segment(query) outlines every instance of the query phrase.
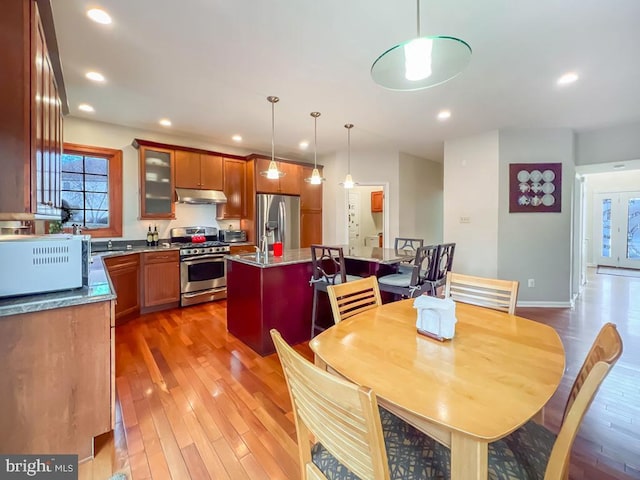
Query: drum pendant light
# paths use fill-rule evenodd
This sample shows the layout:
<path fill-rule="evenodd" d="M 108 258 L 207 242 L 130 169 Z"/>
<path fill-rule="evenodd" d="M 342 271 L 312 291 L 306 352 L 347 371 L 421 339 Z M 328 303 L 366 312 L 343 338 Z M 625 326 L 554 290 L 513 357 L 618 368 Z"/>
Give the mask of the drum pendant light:
<path fill-rule="evenodd" d="M 321 177 L 317 168 L 317 118 L 322 114 L 319 112 L 311 112 L 310 114 L 314 119 L 314 168 L 311 177 L 305 178 L 305 182 L 310 183 L 314 185 L 318 185 L 322 183 L 325 179 Z"/>
<path fill-rule="evenodd" d="M 260 172 L 260 175 L 267 177 L 267 179 L 278 179 L 284 176 L 286 174 L 278 169 L 275 159 L 275 143 L 274 136 L 275 129 L 274 110 L 274 106 L 280 99 L 276 96 L 268 96 L 267 99 L 271 104 L 272 122 L 272 139 L 271 143 L 272 149 L 271 156 L 271 160 L 269 164 L 268 170 Z"/>
<path fill-rule="evenodd" d="M 428 88 L 441 84 L 457 76 L 469 63 L 472 53 L 471 47 L 463 40 L 449 36 L 428 36 L 422 37 L 420 31 L 420 0 L 417 0 L 417 37 L 394 46 L 387 50 L 376 59 L 371 68 L 371 76 L 376 83 L 387 89 L 401 91 L 410 91 Z"/>

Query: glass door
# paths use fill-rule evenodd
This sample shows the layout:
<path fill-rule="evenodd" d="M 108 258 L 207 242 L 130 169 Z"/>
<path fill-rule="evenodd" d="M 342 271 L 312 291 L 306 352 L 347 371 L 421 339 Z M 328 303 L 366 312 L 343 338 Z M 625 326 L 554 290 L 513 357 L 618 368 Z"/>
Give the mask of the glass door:
<path fill-rule="evenodd" d="M 595 205 L 595 213 L 598 219 L 595 246 L 598 250 L 597 261 L 599 265 L 628 268 L 640 268 L 640 192 L 624 192 L 626 193 L 603 194 L 594 195 Z"/>

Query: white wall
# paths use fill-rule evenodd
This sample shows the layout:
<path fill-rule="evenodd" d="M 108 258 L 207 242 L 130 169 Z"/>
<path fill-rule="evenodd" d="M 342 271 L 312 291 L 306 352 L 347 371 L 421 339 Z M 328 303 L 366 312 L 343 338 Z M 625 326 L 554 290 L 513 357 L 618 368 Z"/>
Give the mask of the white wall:
<path fill-rule="evenodd" d="M 161 238 L 169 238 L 169 229 L 180 226 L 197 225 L 217 226 L 215 205 L 197 205 L 175 204 L 176 220 L 139 220 L 140 207 L 139 188 L 139 168 L 138 151 L 131 144 L 134 138 L 219 151 L 231 154 L 246 155 L 252 152 L 228 146 L 223 146 L 212 144 L 199 140 L 140 130 L 105 123 L 89 121 L 72 117 L 65 117 L 64 141 L 68 142 L 123 150 L 123 240 L 142 240 L 146 238 L 146 231 L 149 225 L 157 225 Z M 237 228 L 238 221 L 225 221 L 220 227 L 225 228 L 230 224 Z"/>
<path fill-rule="evenodd" d="M 572 207 L 575 171 L 574 160 L 574 135 L 570 129 L 507 129 L 499 131 L 499 151 L 500 175 L 499 190 L 500 194 L 498 224 L 498 278 L 520 280 L 519 303 L 554 305 L 567 305 L 571 299 L 572 255 Z M 510 163 L 540 163 L 562 163 L 562 204 L 560 213 L 509 213 L 509 187 L 508 176 Z M 535 288 L 528 288 L 528 279 L 535 279 Z"/>
<path fill-rule="evenodd" d="M 444 242 L 456 242 L 456 248 L 454 256 L 453 269 L 457 272 L 481 276 L 496 277 L 498 270 L 498 184 L 499 180 L 498 131 L 491 131 L 477 136 L 447 141 L 444 147 L 444 181 L 443 238 Z M 467 217 L 470 223 L 460 223 L 461 217 Z"/>
<path fill-rule="evenodd" d="M 426 245 L 441 243 L 443 238 L 443 164 L 403 153 L 399 154 L 399 180 L 400 184 L 399 201 L 400 205 L 399 218 L 399 236 L 411 238 L 423 238 Z"/>
<path fill-rule="evenodd" d="M 640 159 L 640 122 L 616 126 L 578 133 L 576 137 L 576 165 L 586 165 Z"/>

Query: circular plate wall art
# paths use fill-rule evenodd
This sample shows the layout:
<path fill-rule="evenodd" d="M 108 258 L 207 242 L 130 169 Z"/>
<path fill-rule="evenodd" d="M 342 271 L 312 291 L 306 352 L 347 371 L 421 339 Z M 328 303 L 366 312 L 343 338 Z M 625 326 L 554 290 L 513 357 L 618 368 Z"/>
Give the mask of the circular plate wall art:
<path fill-rule="evenodd" d="M 561 181 L 562 163 L 518 163 L 509 165 L 509 212 L 513 213 L 556 212 L 561 212 Z"/>

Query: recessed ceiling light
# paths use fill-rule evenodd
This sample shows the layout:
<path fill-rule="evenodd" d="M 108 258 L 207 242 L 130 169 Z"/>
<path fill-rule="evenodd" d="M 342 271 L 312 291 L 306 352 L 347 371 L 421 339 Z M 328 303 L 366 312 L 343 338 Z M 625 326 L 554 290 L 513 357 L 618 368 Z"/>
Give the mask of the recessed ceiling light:
<path fill-rule="evenodd" d="M 304 150 L 308 148 L 309 144 L 309 142 L 307 141 L 301 141 L 299 144 L 299 148 Z"/>
<path fill-rule="evenodd" d="M 96 82 L 103 82 L 105 81 L 105 77 L 101 74 L 99 72 L 91 71 L 87 72 L 85 76 L 89 79 Z"/>
<path fill-rule="evenodd" d="M 448 119 L 451 117 L 451 112 L 448 110 L 443 110 L 438 113 L 437 117 L 439 120 L 443 120 Z"/>
<path fill-rule="evenodd" d="M 560 77 L 557 81 L 558 86 L 559 85 L 565 85 L 570 84 L 578 80 L 578 75 L 574 72 L 568 72 Z"/>
<path fill-rule="evenodd" d="M 95 111 L 93 107 L 91 105 L 84 103 L 78 106 L 78 109 L 85 112 L 93 112 Z"/>
<path fill-rule="evenodd" d="M 242 136 L 236 134 L 232 136 L 232 140 L 236 142 L 241 142 L 242 140 Z"/>
<path fill-rule="evenodd" d="M 172 125 L 172 122 L 168 119 L 162 119 L 158 122 L 163 126 L 168 127 Z"/>
<path fill-rule="evenodd" d="M 96 9 L 91 9 L 87 11 L 87 16 L 92 20 L 97 23 L 103 24 L 107 25 L 112 23 L 111 17 L 108 13 L 103 10 L 95 8 Z"/>

